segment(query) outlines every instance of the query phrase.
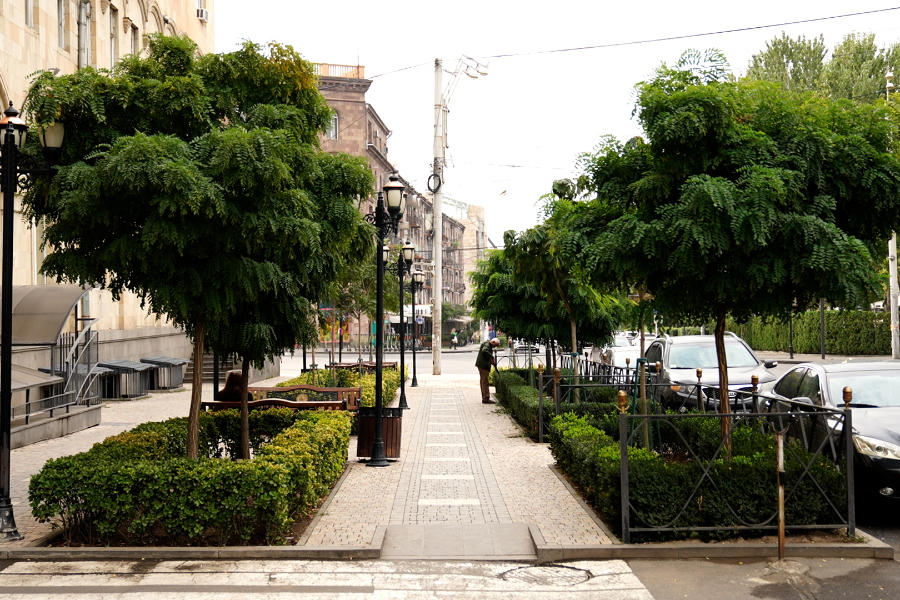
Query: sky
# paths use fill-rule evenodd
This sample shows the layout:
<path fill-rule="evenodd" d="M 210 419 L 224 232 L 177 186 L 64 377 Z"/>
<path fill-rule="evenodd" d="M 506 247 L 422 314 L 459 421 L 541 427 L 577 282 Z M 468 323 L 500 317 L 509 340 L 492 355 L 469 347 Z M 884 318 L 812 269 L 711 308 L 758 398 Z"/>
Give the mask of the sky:
<path fill-rule="evenodd" d="M 499 246 L 507 229 L 522 231 L 538 222 L 538 198 L 550 191 L 553 180 L 576 176 L 578 155 L 592 150 L 606 134 L 624 141 L 643 132 L 632 114 L 635 102 L 634 85 L 650 76 L 663 61 L 672 65 L 687 48 L 717 48 L 724 53 L 736 75 L 744 73 L 752 56 L 783 31 L 792 37 L 824 35 L 829 49 L 851 32 L 875 33 L 879 46 L 900 40 L 900 0 L 854 2 L 771 0 L 751 2 L 694 1 L 594 2 L 559 0 L 533 4 L 493 0 L 445 2 L 391 1 L 298 2 L 294 0 L 215 0 L 212 11 L 217 53 L 235 50 L 243 40 L 288 43 L 312 62 L 365 66 L 366 77 L 374 82 L 365 97 L 391 130 L 388 158 L 406 179 L 424 193 L 433 158 L 435 58 L 443 59 L 443 82 L 446 87 L 462 54 L 489 64 L 487 76 L 472 80 L 462 74 L 449 104 L 448 143 L 444 196 L 485 207 L 488 236 Z M 707 33 L 714 35 L 645 43 L 634 42 Z M 822 18 L 826 20 L 772 27 L 765 26 Z M 895 8 L 887 11 L 837 18 L 829 17 Z M 559 51 L 605 45 L 610 47 Z"/>

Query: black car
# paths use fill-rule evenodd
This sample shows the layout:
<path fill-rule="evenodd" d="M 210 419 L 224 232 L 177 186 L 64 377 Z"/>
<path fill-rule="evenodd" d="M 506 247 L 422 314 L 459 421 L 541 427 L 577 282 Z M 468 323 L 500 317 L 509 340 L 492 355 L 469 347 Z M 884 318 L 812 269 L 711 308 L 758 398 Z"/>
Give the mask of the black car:
<path fill-rule="evenodd" d="M 773 402 L 784 399 L 797 399 L 827 408 L 844 409 L 843 391 L 846 386 L 853 392 L 851 400 L 856 491 L 862 498 L 900 500 L 900 363 L 881 361 L 867 362 L 815 363 L 802 364 L 785 373 L 780 379 L 762 390 Z"/>
<path fill-rule="evenodd" d="M 681 410 L 698 408 L 698 397 L 704 409 L 718 412 L 718 365 L 714 335 L 673 336 L 664 335 L 653 340 L 645 352 L 651 371 L 655 369 L 655 363 L 659 362 L 661 366 L 657 381 L 660 385 L 655 388 L 656 397 L 665 407 Z M 734 412 L 752 410 L 752 400 L 738 395 L 736 391 L 752 391 L 752 375 L 758 375 L 760 384 L 776 379 L 767 369 L 777 366 L 777 361 L 761 361 L 741 338 L 730 332 L 725 333 L 725 346 L 731 407 Z M 702 369 L 701 388 L 699 395 L 697 388 L 697 368 Z"/>

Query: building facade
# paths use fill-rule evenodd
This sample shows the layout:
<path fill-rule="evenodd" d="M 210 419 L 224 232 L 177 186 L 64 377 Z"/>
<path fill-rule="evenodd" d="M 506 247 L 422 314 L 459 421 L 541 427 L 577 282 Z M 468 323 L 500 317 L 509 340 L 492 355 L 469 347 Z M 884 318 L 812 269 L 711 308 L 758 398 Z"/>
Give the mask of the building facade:
<path fill-rule="evenodd" d="M 37 71 L 57 69 L 60 74 L 69 74 L 84 66 L 110 70 L 123 56 L 145 51 L 147 34 L 158 32 L 168 35 L 186 35 L 196 42 L 201 53 L 213 51 L 213 28 L 214 0 L 0 0 L 0 101 L 5 109 L 11 102 L 20 109 L 30 84 L 30 75 Z M 100 319 L 93 327 L 100 337 L 100 359 L 121 358 L 136 360 L 142 357 L 164 355 L 186 358 L 191 356 L 191 346 L 183 332 L 147 313 L 133 294 L 125 293 L 120 301 L 114 301 L 109 294 L 95 289 L 84 297 L 79 308 L 79 316 Z M 41 225 L 30 226 L 20 216 L 15 220 L 14 243 L 14 285 L 52 285 L 56 283 L 39 274 L 45 252 L 41 250 Z M 15 348 L 13 362 L 22 366 L 35 369 L 49 364 L 49 351 L 35 348 Z M 21 215 L 18 197 L 15 211 Z M 69 329 L 74 331 L 75 323 L 73 318 Z"/>

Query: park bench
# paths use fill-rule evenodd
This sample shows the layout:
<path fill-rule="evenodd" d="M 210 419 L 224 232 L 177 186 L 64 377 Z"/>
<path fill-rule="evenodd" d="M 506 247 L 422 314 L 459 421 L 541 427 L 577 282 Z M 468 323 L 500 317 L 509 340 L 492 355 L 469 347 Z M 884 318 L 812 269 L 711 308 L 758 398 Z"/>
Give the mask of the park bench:
<path fill-rule="evenodd" d="M 361 367 L 359 362 L 335 362 L 329 364 L 328 368 L 357 370 Z M 371 361 L 362 361 L 362 370 L 366 373 L 375 373 L 376 363 Z M 397 368 L 398 363 L 396 361 L 392 362 L 384 362 L 382 365 L 383 368 Z"/>
<path fill-rule="evenodd" d="M 353 388 L 339 387 L 332 388 L 303 385 L 284 387 L 249 387 L 248 391 L 252 399 L 248 401 L 248 408 L 253 409 L 262 409 L 274 407 L 285 407 L 297 410 L 346 410 L 355 414 L 359 409 L 362 392 L 362 387 Z M 220 410 L 230 408 L 240 408 L 240 402 L 230 402 L 213 401 L 201 403 L 201 409 L 206 410 Z"/>

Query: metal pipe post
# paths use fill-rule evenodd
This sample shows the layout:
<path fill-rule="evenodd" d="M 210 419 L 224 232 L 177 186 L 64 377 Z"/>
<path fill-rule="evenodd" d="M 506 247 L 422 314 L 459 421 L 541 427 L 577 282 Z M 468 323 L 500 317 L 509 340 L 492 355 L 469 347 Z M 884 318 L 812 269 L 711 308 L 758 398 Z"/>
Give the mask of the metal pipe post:
<path fill-rule="evenodd" d="M 826 355 L 825 348 L 825 327 L 824 298 L 820 298 L 819 304 L 820 320 L 820 344 L 821 358 L 825 359 Z"/>
<path fill-rule="evenodd" d="M 413 335 L 412 352 L 412 377 L 410 387 L 418 387 L 418 384 L 416 374 L 416 346 L 418 339 L 418 324 L 417 317 L 415 312 L 416 294 L 418 286 L 417 282 L 411 276 L 411 282 L 410 284 L 412 300 Z"/>
<path fill-rule="evenodd" d="M 405 392 L 405 338 L 406 334 L 405 321 L 404 282 L 405 262 L 402 250 L 398 258 L 399 295 L 400 303 L 400 376 L 401 380 L 400 385 L 400 396 L 398 406 L 401 409 L 409 409 Z"/>
<path fill-rule="evenodd" d="M 0 542 L 10 542 L 23 539 L 16 526 L 11 499 L 11 481 L 10 464 L 11 442 L 11 377 L 12 313 L 14 198 L 17 187 L 17 151 L 13 123 L 9 122 L 5 134 L 2 157 L 3 212 L 2 219 L 2 272 L 0 272 L 0 282 L 2 289 L 0 296 L 0 310 L 3 314 L 0 318 Z"/>

